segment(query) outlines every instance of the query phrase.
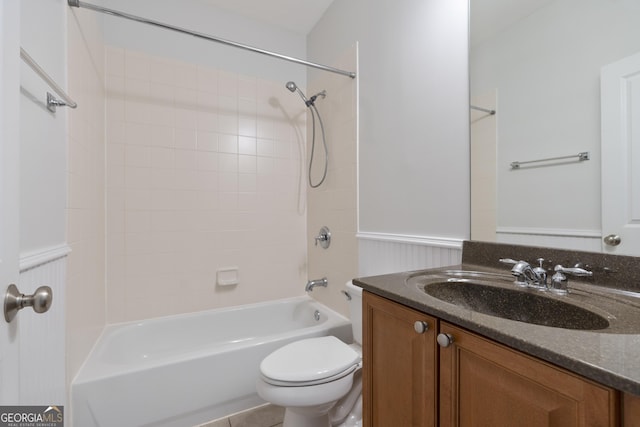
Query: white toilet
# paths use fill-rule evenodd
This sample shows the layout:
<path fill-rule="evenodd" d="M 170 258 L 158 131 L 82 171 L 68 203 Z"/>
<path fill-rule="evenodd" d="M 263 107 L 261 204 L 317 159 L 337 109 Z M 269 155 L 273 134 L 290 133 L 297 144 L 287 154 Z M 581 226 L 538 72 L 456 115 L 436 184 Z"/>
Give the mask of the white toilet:
<path fill-rule="evenodd" d="M 348 345 L 332 336 L 305 339 L 286 345 L 267 356 L 260 365 L 261 376 L 257 383 L 257 392 L 264 400 L 286 408 L 283 427 L 298 427 L 361 426 L 362 410 L 361 397 L 362 385 L 361 381 L 362 301 L 362 289 L 349 282 L 345 286 L 350 297 L 349 306 L 355 343 Z"/>

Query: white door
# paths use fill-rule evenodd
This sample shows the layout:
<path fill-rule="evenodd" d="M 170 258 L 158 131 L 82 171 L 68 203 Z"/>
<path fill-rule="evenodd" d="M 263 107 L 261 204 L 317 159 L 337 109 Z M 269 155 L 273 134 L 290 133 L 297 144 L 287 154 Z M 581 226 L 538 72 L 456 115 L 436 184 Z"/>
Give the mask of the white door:
<path fill-rule="evenodd" d="M 640 52 L 614 63 L 604 66 L 601 73 L 602 155 L 602 217 L 603 251 L 608 253 L 640 256 Z"/>
<path fill-rule="evenodd" d="M 19 20 L 19 0 L 1 0 L 0 5 L 0 307 L 4 307 L 4 295 L 9 284 L 13 283 L 17 284 L 19 264 L 18 214 L 19 202 L 18 196 L 19 124 Z M 15 319 L 10 325 L 4 319 L 4 315 L 0 315 L 0 405 L 18 405 L 19 393 L 19 360 L 18 323 Z"/>

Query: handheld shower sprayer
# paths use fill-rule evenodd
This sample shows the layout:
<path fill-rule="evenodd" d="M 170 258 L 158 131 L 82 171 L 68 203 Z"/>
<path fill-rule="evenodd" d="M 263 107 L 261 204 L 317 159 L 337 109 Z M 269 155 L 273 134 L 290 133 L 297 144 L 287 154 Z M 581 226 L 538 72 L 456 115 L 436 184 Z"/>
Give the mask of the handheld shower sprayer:
<path fill-rule="evenodd" d="M 323 123 L 319 113 L 315 105 L 315 102 L 318 97 L 326 98 L 326 90 L 321 91 L 307 99 L 303 92 L 301 91 L 293 81 L 288 81 L 285 86 L 291 92 L 297 92 L 311 112 L 312 118 L 312 142 L 309 166 L 308 175 L 309 185 L 313 188 L 319 187 L 324 181 L 326 177 L 328 168 L 328 157 L 329 155 L 325 135 Z M 321 180 L 316 184 L 313 183 L 311 177 L 311 171 L 314 159 L 315 147 L 316 121 L 316 114 L 322 133 L 322 137 L 325 155 L 324 171 Z"/>
<path fill-rule="evenodd" d="M 286 88 L 293 93 L 297 91 L 300 96 L 308 107 L 309 105 L 309 101 L 302 92 L 293 81 L 290 81 L 286 83 Z"/>
<path fill-rule="evenodd" d="M 293 92 L 297 92 L 304 102 L 307 107 L 314 105 L 315 101 L 319 96 L 325 99 L 326 95 L 326 91 L 324 90 L 312 96 L 308 100 L 299 87 L 297 87 L 296 83 L 292 81 L 286 82 L 286 88 L 293 93 Z"/>

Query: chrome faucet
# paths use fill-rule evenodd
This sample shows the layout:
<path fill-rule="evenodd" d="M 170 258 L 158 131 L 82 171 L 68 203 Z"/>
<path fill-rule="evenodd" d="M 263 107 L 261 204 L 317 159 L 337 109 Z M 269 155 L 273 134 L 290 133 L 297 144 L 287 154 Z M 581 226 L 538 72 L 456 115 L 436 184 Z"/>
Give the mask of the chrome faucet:
<path fill-rule="evenodd" d="M 568 292 L 568 280 L 566 275 L 589 277 L 593 275 L 592 272 L 582 268 L 582 264 L 577 264 L 572 268 L 566 268 L 559 264 L 554 267 L 554 273 L 549 284 L 547 284 L 547 273 L 543 266 L 544 259 L 538 258 L 539 266 L 533 268 L 525 261 L 517 261 L 507 258 L 503 258 L 498 261 L 507 264 L 512 264 L 511 274 L 516 277 L 515 284 L 524 287 L 531 287 L 552 292 L 559 295 L 566 295 Z"/>
<path fill-rule="evenodd" d="M 308 281 L 305 287 L 305 291 L 308 292 L 312 291 L 314 287 L 319 286 L 323 287 L 327 287 L 328 283 L 328 281 L 326 277 L 325 277 L 321 279 L 311 280 Z"/>
<path fill-rule="evenodd" d="M 511 270 L 511 274 L 516 277 L 515 284 L 518 286 L 524 287 L 547 288 L 547 275 L 546 271 L 542 266 L 544 259 L 540 258 L 536 260 L 540 263 L 538 267 L 531 267 L 531 265 L 524 260 L 517 261 L 507 258 L 503 258 L 498 261 L 507 264 L 514 264 Z"/>

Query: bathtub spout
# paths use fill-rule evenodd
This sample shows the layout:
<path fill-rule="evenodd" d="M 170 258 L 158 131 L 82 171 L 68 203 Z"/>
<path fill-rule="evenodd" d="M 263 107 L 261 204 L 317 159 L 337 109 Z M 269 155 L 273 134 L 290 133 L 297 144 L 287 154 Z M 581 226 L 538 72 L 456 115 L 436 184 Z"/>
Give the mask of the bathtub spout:
<path fill-rule="evenodd" d="M 326 277 L 325 277 L 321 279 L 312 280 L 308 281 L 305 287 L 305 291 L 308 292 L 312 291 L 314 287 L 319 286 L 323 287 L 327 287 L 328 283 L 328 281 Z"/>

